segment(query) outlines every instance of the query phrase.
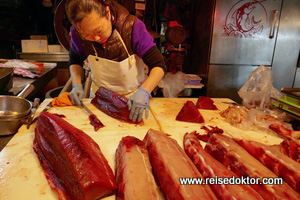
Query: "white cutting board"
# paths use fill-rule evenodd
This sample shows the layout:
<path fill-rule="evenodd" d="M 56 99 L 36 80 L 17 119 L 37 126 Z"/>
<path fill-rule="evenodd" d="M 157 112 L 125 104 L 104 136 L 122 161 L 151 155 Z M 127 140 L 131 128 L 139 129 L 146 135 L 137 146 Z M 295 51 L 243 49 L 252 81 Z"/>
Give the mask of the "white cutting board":
<path fill-rule="evenodd" d="M 57 199 L 56 193 L 49 187 L 43 171 L 40 165 L 36 155 L 32 148 L 34 134 L 35 122 L 28 130 L 24 124 L 1 152 L 0 155 L 0 200 L 25 199 L 36 200 L 41 199 L 45 200 L 49 199 L 52 200 Z M 159 130 L 158 126 L 152 114 L 149 112 L 149 118 L 145 120 L 143 125 L 131 124 L 117 120 L 103 113 L 90 103 L 90 99 L 84 99 L 84 102 L 87 106 L 100 120 L 105 126 L 96 132 L 89 123 L 88 114 L 81 108 L 73 106 L 65 107 L 53 107 L 48 110 L 48 112 L 65 115 L 64 119 L 77 128 L 82 130 L 93 138 L 100 147 L 109 164 L 114 171 L 115 166 L 114 159 L 115 152 L 122 137 L 129 135 L 142 139 L 150 128 Z M 36 114 L 37 115 L 42 111 L 51 100 L 52 99 L 46 99 L 39 107 Z M 103 199 L 115 199 L 115 196 L 111 196 Z"/>
<path fill-rule="evenodd" d="M 181 147 L 183 147 L 183 137 L 186 132 L 196 131 L 201 134 L 205 134 L 205 131 L 200 128 L 204 125 L 209 128 L 209 126 L 216 126 L 224 130 L 224 133 L 229 136 L 240 139 L 245 138 L 243 139 L 253 140 L 264 143 L 268 145 L 279 144 L 283 139 L 279 137 L 274 134 L 270 134 L 257 130 L 244 130 L 233 126 L 229 123 L 225 121 L 223 117 L 221 117 L 219 113 L 227 108 L 231 105 L 223 102 L 234 102 L 227 98 L 213 98 L 214 103 L 219 110 L 212 110 L 198 109 L 204 118 L 205 122 L 204 124 L 176 121 L 176 117 L 185 103 L 189 100 L 196 104 L 198 98 L 156 98 L 151 101 L 150 108 L 152 113 L 156 119 L 160 127 L 160 130 L 174 137 L 178 142 Z M 206 143 L 201 142 L 203 146 Z"/>
<path fill-rule="evenodd" d="M 115 162 L 115 152 L 122 137 L 129 135 L 134 136 L 140 139 L 143 139 L 149 128 L 163 131 L 178 141 L 179 145 L 182 146 L 183 136 L 186 132 L 196 131 L 204 134 L 204 130 L 199 128 L 203 125 L 212 125 L 224 129 L 225 133 L 232 136 L 256 140 L 271 144 L 279 144 L 282 140 L 281 138 L 253 131 L 245 131 L 243 132 L 239 129 L 230 125 L 219 116 L 219 112 L 225 109 L 229 106 L 220 102 L 232 100 L 226 99 L 213 99 L 220 111 L 201 110 L 199 110 L 205 119 L 206 124 L 199 124 L 175 121 L 175 118 L 183 105 L 188 100 L 192 100 L 195 104 L 198 99 L 176 98 L 153 98 L 150 103 L 150 108 L 149 119 L 143 121 L 145 122 L 144 126 L 125 123 L 108 116 L 89 103 L 90 99 L 85 99 L 84 102 L 97 116 L 105 126 L 96 132 L 89 123 L 88 116 L 82 109 L 75 107 L 52 108 L 48 111 L 52 113 L 62 114 L 66 116 L 65 120 L 86 133 L 91 136 L 100 147 L 109 164 L 114 172 Z M 21 199 L 40 200 L 53 200 L 57 199 L 56 193 L 50 189 L 37 157 L 32 148 L 35 124 L 26 130 L 26 126 L 22 126 L 17 133 L 0 153 L 0 200 L 17 200 Z M 48 103 L 52 99 L 46 99 L 37 110 L 37 115 Z M 115 199 L 114 195 L 102 199 L 108 200 Z"/>
<path fill-rule="evenodd" d="M 90 103 L 90 99 L 83 99 L 83 103 L 93 112 L 104 125 L 104 127 L 98 130 L 97 133 L 99 133 L 105 130 L 118 130 L 122 129 L 126 130 L 131 129 L 147 129 L 152 128 L 157 129 L 159 128 L 153 115 L 149 112 L 149 116 L 147 120 L 143 120 L 143 124 L 132 124 L 118 120 L 109 116 L 98 109 L 93 105 Z M 89 115 L 83 108 L 75 106 L 68 106 L 64 107 L 52 107 L 49 111 L 49 112 L 54 113 L 61 114 L 65 115 L 66 118 L 62 118 L 64 119 L 77 128 L 78 128 L 85 131 L 94 131 L 94 126 L 90 125 L 88 117 Z M 51 100 L 49 99 L 45 100 L 45 101 L 49 102 Z"/>

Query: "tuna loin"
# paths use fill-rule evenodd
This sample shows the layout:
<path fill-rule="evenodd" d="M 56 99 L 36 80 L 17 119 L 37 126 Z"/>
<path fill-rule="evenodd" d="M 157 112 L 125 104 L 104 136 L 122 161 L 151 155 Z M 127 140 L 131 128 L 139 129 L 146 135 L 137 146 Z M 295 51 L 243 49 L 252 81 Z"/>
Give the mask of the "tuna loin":
<path fill-rule="evenodd" d="M 91 103 L 103 112 L 112 117 L 129 123 L 133 123 L 137 124 L 142 122 L 142 120 L 138 122 L 133 122 L 133 121 L 129 119 L 130 111 L 128 108 L 127 104 L 128 100 L 127 98 L 112 91 L 102 87 L 100 87 L 95 94 L 95 96 L 91 101 Z"/>
<path fill-rule="evenodd" d="M 166 198 L 170 200 L 176 199 L 181 200 L 186 199 L 190 200 L 191 199 L 195 200 L 202 199 L 216 199 L 214 194 L 208 185 L 188 185 L 180 184 L 180 178 L 202 178 L 200 173 L 192 162 L 175 140 L 169 137 L 165 134 L 156 130 L 150 129 L 145 136 L 144 141 L 146 142 L 151 164 L 152 165 L 155 177 L 158 179 L 160 186 Z"/>
<path fill-rule="evenodd" d="M 223 178 L 226 177 L 230 178 L 234 176 L 236 177 L 238 176 L 229 170 L 223 165 L 215 159 L 203 149 L 197 137 L 197 133 L 195 131 L 190 133 L 186 133 L 184 136 L 184 147 L 185 151 L 194 163 L 204 178 L 221 177 Z M 248 185 L 231 185 L 211 184 L 209 185 L 214 192 L 218 199 L 227 200 L 235 199 L 237 200 L 241 200 L 245 199 L 250 200 L 258 199 L 262 200 L 263 198 Z"/>
<path fill-rule="evenodd" d="M 159 190 L 152 173 L 152 169 L 150 164 L 148 152 L 146 146 L 144 142 L 136 138 L 131 136 L 123 137 L 120 142 L 116 152 L 116 174 L 118 189 L 118 194 L 117 199 L 120 200 L 126 199 L 135 200 L 141 200 L 139 199 L 148 200 L 163 199 L 163 196 Z"/>
<path fill-rule="evenodd" d="M 176 115 L 176 120 L 181 121 L 187 122 L 200 123 L 204 123 L 204 119 L 203 117 L 192 101 L 187 101 L 181 109 L 177 116 Z"/>
<path fill-rule="evenodd" d="M 296 200 L 300 199 L 300 195 L 287 184 L 285 183 L 276 185 L 276 184 L 269 185 L 265 184 L 260 184 L 263 178 L 278 178 L 275 174 L 257 160 L 244 149 L 239 145 L 232 139 L 224 135 L 217 135 L 213 134 L 204 148 L 211 155 L 224 165 L 229 168 L 236 174 L 240 177 L 245 177 L 250 179 L 254 178 L 259 180 L 259 184 L 251 184 L 251 186 L 256 191 L 265 199 L 283 199 Z"/>
<path fill-rule="evenodd" d="M 60 199 L 83 200 L 81 199 L 92 200 L 113 194 L 116 189 L 116 184 L 114 174 L 107 161 L 101 152 L 100 148 L 94 140 L 82 131 L 76 128 L 58 116 L 45 112 L 39 116 L 35 130 L 34 148 L 51 188 L 56 190 Z"/>
<path fill-rule="evenodd" d="M 288 157 L 282 153 L 277 149 L 255 141 L 241 140 L 236 141 L 254 157 L 271 170 L 278 176 L 283 178 L 285 182 L 286 182 L 293 188 L 299 192 L 300 192 L 300 164 Z"/>

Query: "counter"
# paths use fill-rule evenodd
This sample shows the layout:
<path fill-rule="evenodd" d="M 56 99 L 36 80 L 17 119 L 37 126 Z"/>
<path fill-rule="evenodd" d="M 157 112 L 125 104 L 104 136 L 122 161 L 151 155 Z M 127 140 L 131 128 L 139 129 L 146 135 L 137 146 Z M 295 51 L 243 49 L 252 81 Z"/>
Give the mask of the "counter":
<path fill-rule="evenodd" d="M 232 100 L 223 98 L 217 99 L 213 99 L 219 110 L 199 110 L 205 120 L 205 124 L 188 123 L 174 120 L 176 116 L 186 101 L 191 99 L 195 104 L 198 98 L 152 98 L 150 104 L 149 118 L 144 121 L 144 125 L 140 125 L 125 123 L 110 117 L 103 113 L 90 103 L 90 99 L 84 99 L 83 101 L 90 110 L 95 113 L 105 126 L 95 132 L 89 122 L 87 113 L 81 108 L 72 106 L 59 108 L 55 107 L 50 109 L 49 112 L 66 115 L 64 119 L 71 124 L 87 133 L 100 147 L 102 152 L 112 169 L 115 170 L 115 162 L 114 157 L 116 149 L 122 137 L 129 135 L 142 139 L 150 128 L 162 131 L 168 134 L 177 141 L 180 146 L 183 147 L 183 135 L 188 132 L 196 131 L 203 134 L 204 130 L 200 128 L 203 125 L 207 125 L 217 126 L 225 131 L 225 134 L 237 138 L 244 138 L 261 142 L 267 144 L 278 144 L 283 140 L 279 137 L 262 132 L 249 130 L 245 131 L 235 127 L 224 121 L 219 112 L 227 108 L 229 105 L 224 103 Z M 53 200 L 57 199 L 57 195 L 49 186 L 46 179 L 37 157 L 32 148 L 35 124 L 28 129 L 23 125 L 0 153 L 0 199 L 6 200 L 15 199 L 27 199 L 36 200 L 40 199 L 47 200 Z M 51 99 L 46 99 L 37 110 L 37 115 L 44 108 Z M 115 199 L 115 196 L 110 196 L 103 199 L 106 200 Z"/>
<path fill-rule="evenodd" d="M 17 76 L 13 76 L 13 85 L 8 94 L 16 96 L 17 95 L 29 84 L 33 85 L 35 89 L 25 98 L 32 101 L 33 101 L 33 97 L 37 94 L 55 77 L 57 73 L 56 67 L 44 67 L 41 76 L 38 78 L 33 79 L 29 78 L 25 78 Z M 13 136 L 14 135 L 10 135 L 4 136 L 0 135 L 0 152 L 4 147 L 10 140 Z"/>
<path fill-rule="evenodd" d="M 12 95 L 16 95 L 23 90 L 26 86 L 26 85 L 30 84 L 34 85 L 35 88 L 33 92 L 28 95 L 30 96 L 26 97 L 26 99 L 30 99 L 33 97 L 49 83 L 57 74 L 57 72 L 56 67 L 44 67 L 40 77 L 36 78 L 26 78 L 18 76 L 14 76 L 13 79 L 13 85 L 11 89 L 9 91 Z"/>
<path fill-rule="evenodd" d="M 69 53 L 67 52 L 48 53 L 24 53 L 18 52 L 17 54 L 18 58 L 30 60 L 34 60 L 40 62 L 68 62 L 69 60 Z"/>

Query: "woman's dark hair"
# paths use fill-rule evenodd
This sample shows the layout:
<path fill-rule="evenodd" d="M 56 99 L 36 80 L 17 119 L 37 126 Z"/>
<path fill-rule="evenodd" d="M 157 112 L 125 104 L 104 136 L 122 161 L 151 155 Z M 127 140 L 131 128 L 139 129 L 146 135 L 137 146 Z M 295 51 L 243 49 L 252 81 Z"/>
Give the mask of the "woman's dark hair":
<path fill-rule="evenodd" d="M 94 11 L 98 13 L 100 17 L 104 17 L 106 14 L 106 6 L 109 6 L 111 1 L 109 0 L 67 0 L 66 5 L 66 13 L 69 20 L 72 24 L 76 27 L 77 24 L 81 22 L 86 15 L 89 14 L 93 11 Z"/>

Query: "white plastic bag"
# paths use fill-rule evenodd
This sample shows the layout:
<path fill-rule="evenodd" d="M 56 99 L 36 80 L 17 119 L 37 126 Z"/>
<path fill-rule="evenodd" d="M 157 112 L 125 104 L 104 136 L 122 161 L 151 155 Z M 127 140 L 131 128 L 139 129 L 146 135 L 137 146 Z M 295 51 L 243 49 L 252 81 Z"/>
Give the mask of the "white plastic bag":
<path fill-rule="evenodd" d="M 279 99 L 282 95 L 277 89 L 273 87 L 273 80 L 272 71 L 268 68 L 263 65 L 251 72 L 248 79 L 238 92 L 239 96 L 243 99 L 243 106 L 250 108 L 258 107 L 262 109 L 267 108 L 268 108 L 270 101 L 270 97 L 275 97 L 273 98 Z"/>
<path fill-rule="evenodd" d="M 164 97 L 170 98 L 174 98 L 178 97 L 179 93 L 185 89 L 185 74 L 182 72 L 178 72 L 175 74 L 171 73 L 167 73 L 163 79 L 162 81 L 163 85 L 163 93 Z"/>

